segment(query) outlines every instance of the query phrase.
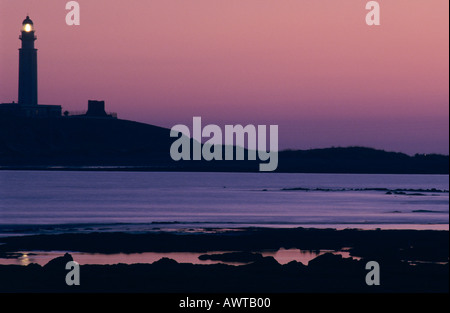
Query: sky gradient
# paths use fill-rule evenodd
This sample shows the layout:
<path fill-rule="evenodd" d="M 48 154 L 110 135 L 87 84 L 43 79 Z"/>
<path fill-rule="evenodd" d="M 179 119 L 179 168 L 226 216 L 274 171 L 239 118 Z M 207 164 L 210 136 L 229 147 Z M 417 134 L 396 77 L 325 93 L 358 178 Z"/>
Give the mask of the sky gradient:
<path fill-rule="evenodd" d="M 181 123 L 192 127 L 192 116 L 201 116 L 204 124 L 279 124 L 279 148 L 301 149 L 359 145 L 408 153 L 449 153 L 449 0 L 381 0 L 381 26 L 370 27 L 365 24 L 365 1 L 359 0 L 154 0 L 150 1 L 80 0 L 81 26 L 66 26 L 65 0 L 0 0 L 0 102 L 17 101 L 18 53 L 21 22 L 28 13 L 36 28 L 38 56 L 39 104 L 61 104 L 64 110 L 77 111 L 86 109 L 88 99 L 106 100 L 107 110 L 117 112 L 119 117 L 166 127 Z"/>

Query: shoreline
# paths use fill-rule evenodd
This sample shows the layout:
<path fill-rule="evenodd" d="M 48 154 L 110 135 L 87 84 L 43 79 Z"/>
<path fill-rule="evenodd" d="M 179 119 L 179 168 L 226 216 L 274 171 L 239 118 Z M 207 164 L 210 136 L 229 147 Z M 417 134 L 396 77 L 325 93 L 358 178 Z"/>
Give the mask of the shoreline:
<path fill-rule="evenodd" d="M 301 171 L 277 170 L 269 172 L 262 172 L 257 170 L 241 169 L 219 168 L 216 169 L 208 167 L 203 168 L 193 167 L 188 167 L 184 168 L 173 165 L 165 165 L 161 166 L 155 165 L 132 166 L 124 165 L 114 165 L 108 166 L 98 165 L 84 165 L 80 166 L 62 165 L 36 165 L 32 166 L 14 165 L 4 165 L 0 167 L 0 171 L 48 171 L 101 172 L 178 172 L 188 172 L 196 173 L 200 172 L 207 173 L 244 173 L 281 174 L 340 174 L 344 175 L 347 174 L 352 175 L 356 174 L 367 175 L 427 175 L 448 176 L 450 173 L 446 171 L 430 172 L 416 172 L 412 171 L 408 172 L 404 172 L 382 171 L 376 172 L 368 170 L 364 171 L 309 171 L 305 170 Z"/>
<path fill-rule="evenodd" d="M 52 224 L 0 224 L 0 244 L 2 238 L 26 236 L 70 234 L 109 233 L 139 234 L 154 233 L 162 232 L 167 233 L 189 234 L 196 233 L 200 234 L 213 233 L 220 233 L 226 231 L 240 231 L 248 229 L 277 229 L 281 230 L 286 229 L 330 229 L 338 231 L 346 230 L 361 231 L 390 230 L 419 231 L 449 231 L 449 224 L 414 224 L 408 223 L 398 224 L 357 224 L 353 223 L 345 224 L 279 224 L 258 224 L 224 223 L 220 224 L 215 222 L 208 223 L 204 222 L 168 222 L 134 223 L 119 222 L 117 223 L 74 223 Z"/>
<path fill-rule="evenodd" d="M 312 250 L 327 249 L 339 249 L 348 247 L 358 249 L 365 245 L 375 247 L 389 244 L 398 249 L 414 249 L 414 243 L 423 244 L 422 240 L 429 240 L 428 245 L 429 251 L 433 247 L 448 247 L 449 237 L 449 230 L 387 229 L 360 229 L 352 228 L 338 229 L 334 228 L 296 227 L 250 227 L 228 228 L 205 227 L 196 229 L 173 229 L 167 230 L 156 228 L 150 231 L 102 231 L 68 232 L 49 234 L 14 235 L 0 237 L 0 253 L 11 252 L 18 249 L 47 251 L 51 250 L 102 253 L 176 252 L 185 252 L 230 251 L 238 249 L 244 251 L 286 248 L 308 249 Z M 448 259 L 448 248 L 445 252 L 440 249 L 434 253 L 444 252 Z M 358 255 L 363 257 L 367 255 Z"/>
<path fill-rule="evenodd" d="M 153 252 L 160 252 L 161 259 L 147 263 L 101 265 L 83 264 L 80 268 L 82 282 L 80 286 L 67 286 L 63 280 L 67 272 L 64 267 L 67 262 L 77 258 L 69 254 L 55 258 L 45 265 L 31 264 L 25 265 L 0 265 L 0 292 L 148 292 L 152 293 L 241 292 L 252 293 L 340 292 L 448 292 L 448 256 L 449 232 L 433 230 L 378 230 L 295 228 L 246 228 L 238 230 L 224 230 L 220 232 L 191 233 L 171 232 L 155 232 L 136 234 L 117 232 L 17 236 L 0 238 L 0 255 L 20 251 L 75 251 L 111 255 L 119 253 L 126 254 Z M 315 251 L 328 250 L 303 263 L 298 261 L 278 262 L 274 255 L 263 255 L 262 250 L 294 249 Z M 197 264 L 178 262 L 170 258 L 170 252 L 197 252 L 204 259 L 218 259 L 232 261 L 247 261 L 240 264 Z M 369 286 L 365 283 L 366 265 L 370 260 L 378 262 L 381 269 L 382 284 L 378 286 Z M 344 249 L 349 253 L 343 256 L 334 252 Z"/>

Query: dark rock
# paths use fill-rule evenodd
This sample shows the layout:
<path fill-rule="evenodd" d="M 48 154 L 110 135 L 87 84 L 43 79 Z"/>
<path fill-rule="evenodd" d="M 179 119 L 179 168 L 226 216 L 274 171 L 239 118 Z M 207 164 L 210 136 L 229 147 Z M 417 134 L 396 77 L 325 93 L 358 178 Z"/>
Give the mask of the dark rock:
<path fill-rule="evenodd" d="M 331 253 L 326 253 L 321 255 L 308 262 L 308 266 L 315 267 L 325 267 L 323 268 L 335 266 L 340 263 L 342 262 L 342 256 L 340 255 L 335 254 Z"/>
<path fill-rule="evenodd" d="M 68 253 L 65 253 L 64 256 L 58 257 L 49 261 L 48 263 L 44 265 L 44 269 L 47 270 L 65 270 L 66 264 L 71 261 L 73 261 L 73 260 L 72 256 Z"/>
<path fill-rule="evenodd" d="M 269 268 L 267 269 L 273 268 L 277 268 L 281 266 L 276 260 L 276 259 L 270 256 L 268 257 L 263 257 L 260 259 L 246 266 L 250 267 L 254 267 Z"/>
<path fill-rule="evenodd" d="M 200 261 L 201 260 L 213 260 L 227 262 L 240 262 L 245 263 L 254 262 L 262 259 L 263 257 L 260 253 L 244 252 L 229 252 L 231 253 L 213 254 L 204 254 L 199 256 Z"/>
<path fill-rule="evenodd" d="M 178 262 L 172 259 L 165 257 L 162 258 L 158 260 L 151 264 L 161 266 L 170 266 L 179 264 Z"/>

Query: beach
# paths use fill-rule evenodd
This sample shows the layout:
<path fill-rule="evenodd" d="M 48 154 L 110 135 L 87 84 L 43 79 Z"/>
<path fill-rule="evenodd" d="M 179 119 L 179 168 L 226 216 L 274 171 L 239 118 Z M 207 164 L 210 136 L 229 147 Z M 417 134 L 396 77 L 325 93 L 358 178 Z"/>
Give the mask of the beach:
<path fill-rule="evenodd" d="M 448 175 L 300 174 L 120 172 L 22 171 L 1 171 L 0 208 L 0 292 L 58 292 L 219 293 L 298 293 L 302 292 L 365 293 L 448 292 Z M 80 285 L 67 285 L 65 279 L 69 272 L 65 266 L 72 260 L 79 264 Z M 379 265 L 379 284 L 367 284 L 366 277 L 371 277 L 371 261 Z"/>
<path fill-rule="evenodd" d="M 293 228 L 243 228 L 239 229 L 206 229 L 193 232 L 167 231 L 139 233 L 110 232 L 76 233 L 3 237 L 0 241 L 0 257 L 12 256 L 19 251 L 60 251 L 60 256 L 43 265 L 32 263 L 25 265 L 0 265 L 0 292 L 127 292 L 174 293 L 288 293 L 309 292 L 354 293 L 403 293 L 407 292 L 434 293 L 448 292 L 448 231 L 424 230 L 380 230 Z M 68 286 L 64 280 L 68 270 L 63 266 L 70 261 L 77 261 L 76 256 L 80 252 L 105 255 L 121 253 L 129 255 L 150 252 L 159 252 L 162 258 L 151 263 L 87 264 L 80 264 L 81 283 L 77 286 Z M 293 260 L 286 263 L 264 253 L 268 251 L 279 251 L 279 249 L 309 251 L 317 251 L 317 256 L 304 263 Z M 209 264 L 198 264 L 178 262 L 162 255 L 176 252 L 199 252 L 204 259 L 215 259 L 219 263 Z M 365 282 L 369 270 L 365 268 L 369 261 L 378 262 L 380 270 L 380 285 L 369 285 Z"/>

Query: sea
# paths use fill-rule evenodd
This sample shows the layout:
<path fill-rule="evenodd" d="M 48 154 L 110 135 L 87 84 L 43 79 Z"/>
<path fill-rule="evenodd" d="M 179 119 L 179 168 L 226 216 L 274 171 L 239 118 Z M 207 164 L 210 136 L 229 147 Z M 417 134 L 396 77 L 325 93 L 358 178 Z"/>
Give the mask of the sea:
<path fill-rule="evenodd" d="M 110 231 L 140 232 L 147 231 L 173 230 L 194 231 L 200 229 L 226 229 L 248 227 L 293 227 L 383 229 L 449 229 L 449 175 L 329 174 L 271 173 L 161 172 L 107 171 L 19 171 L 1 170 L 0 175 L 0 236 L 73 232 Z"/>

